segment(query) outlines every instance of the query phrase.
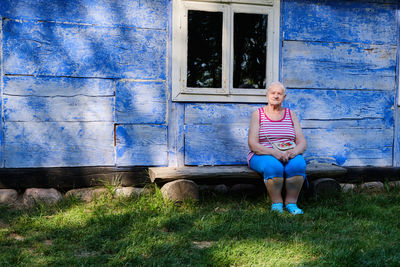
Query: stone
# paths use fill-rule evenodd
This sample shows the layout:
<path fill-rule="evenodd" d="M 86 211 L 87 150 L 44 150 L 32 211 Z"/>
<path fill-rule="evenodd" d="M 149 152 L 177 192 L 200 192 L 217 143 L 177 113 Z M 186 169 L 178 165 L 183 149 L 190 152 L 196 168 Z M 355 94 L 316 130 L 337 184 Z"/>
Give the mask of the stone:
<path fill-rule="evenodd" d="M 400 188 L 400 181 L 392 181 L 388 182 L 389 187 L 392 188 Z"/>
<path fill-rule="evenodd" d="M 41 203 L 49 205 L 54 204 L 60 201 L 63 197 L 61 193 L 55 189 L 53 188 L 48 189 L 46 188 L 30 188 L 25 190 L 22 200 L 25 207 L 31 207 L 37 203 Z"/>
<path fill-rule="evenodd" d="M 314 180 L 311 182 L 311 186 L 313 194 L 317 196 L 322 196 L 334 194 L 338 193 L 341 189 L 340 185 L 335 179 L 329 178 L 321 178 Z"/>
<path fill-rule="evenodd" d="M 229 191 L 228 187 L 224 184 L 218 184 L 220 185 L 216 185 L 213 187 L 213 191 L 220 194 L 225 194 Z"/>
<path fill-rule="evenodd" d="M 385 190 L 384 184 L 381 182 L 366 182 L 368 183 L 363 183 L 361 186 L 362 191 L 369 192 L 384 192 Z"/>
<path fill-rule="evenodd" d="M 71 197 L 71 196 L 75 197 L 80 200 L 87 202 L 92 202 L 94 199 L 106 194 L 110 191 L 105 188 L 81 188 L 79 189 L 74 189 L 70 190 L 66 193 L 66 197 Z"/>
<path fill-rule="evenodd" d="M 198 200 L 199 198 L 199 190 L 197 184 L 190 180 L 181 179 L 166 183 L 161 189 L 162 196 L 167 199 L 177 202 L 183 201 L 191 199 L 194 200 Z"/>
<path fill-rule="evenodd" d="M 220 184 L 216 185 L 198 185 L 199 191 L 204 191 L 213 192 L 219 194 L 226 194 L 229 190 L 229 188 L 224 184 Z"/>
<path fill-rule="evenodd" d="M 16 190 L 12 189 L 0 189 L 0 205 L 3 204 L 10 205 L 14 203 L 17 199 L 18 197 L 18 193 Z"/>
<path fill-rule="evenodd" d="M 149 190 L 148 190 L 144 188 L 126 187 L 119 187 L 115 190 L 114 195 L 117 197 L 131 197 L 135 195 L 139 196 L 140 195 L 147 194 Z"/>
<path fill-rule="evenodd" d="M 199 192 L 200 191 L 212 191 L 213 187 L 214 186 L 208 185 L 198 185 Z"/>
<path fill-rule="evenodd" d="M 342 192 L 351 192 L 355 190 L 356 186 L 353 184 L 341 183 L 340 185 Z"/>
<path fill-rule="evenodd" d="M 230 191 L 234 194 L 240 194 L 253 195 L 257 195 L 262 192 L 263 192 L 264 188 L 264 187 L 261 188 L 253 184 L 234 184 L 230 189 Z"/>

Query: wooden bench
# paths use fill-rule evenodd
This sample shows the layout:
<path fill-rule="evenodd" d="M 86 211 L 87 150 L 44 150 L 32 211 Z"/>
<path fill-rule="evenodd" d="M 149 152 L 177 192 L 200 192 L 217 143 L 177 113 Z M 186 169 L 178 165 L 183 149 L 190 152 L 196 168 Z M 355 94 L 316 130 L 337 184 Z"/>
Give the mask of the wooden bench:
<path fill-rule="evenodd" d="M 239 182 L 249 183 L 260 180 L 260 175 L 246 166 L 187 166 L 183 167 L 155 167 L 149 168 L 150 179 L 152 183 L 162 184 L 179 179 L 186 179 L 191 180 L 197 183 L 204 184 L 231 183 L 241 181 Z M 314 180 L 320 178 L 334 178 L 346 175 L 347 171 L 345 168 L 330 164 L 307 164 L 307 176 L 309 180 Z"/>
<path fill-rule="evenodd" d="M 230 185 L 231 184 L 259 184 L 263 182 L 260 175 L 246 166 L 186 166 L 184 167 L 157 167 L 149 168 L 149 174 L 151 182 L 159 185 L 170 184 L 174 181 L 179 180 L 185 181 L 189 180 L 199 185 L 205 184 L 209 185 L 222 184 Z M 311 185 L 311 190 L 316 194 L 321 194 L 335 190 L 340 190 L 340 185 L 334 178 L 346 176 L 347 170 L 345 168 L 330 164 L 308 164 L 306 172 Z"/>

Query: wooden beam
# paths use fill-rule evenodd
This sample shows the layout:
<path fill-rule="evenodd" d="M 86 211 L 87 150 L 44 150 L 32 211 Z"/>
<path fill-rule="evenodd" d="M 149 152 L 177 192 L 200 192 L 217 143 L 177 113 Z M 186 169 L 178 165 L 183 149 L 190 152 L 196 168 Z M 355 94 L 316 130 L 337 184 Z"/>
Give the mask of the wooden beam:
<path fill-rule="evenodd" d="M 198 181 L 201 183 L 214 183 L 219 182 L 222 180 L 226 181 L 237 180 L 249 182 L 260 181 L 260 175 L 246 166 L 201 166 L 199 167 L 157 167 L 149 168 L 149 173 L 151 182 L 156 183 L 163 183 L 179 179 L 188 179 Z M 347 171 L 345 168 L 329 164 L 309 164 L 307 167 L 307 176 L 312 179 L 316 178 L 325 177 L 333 178 L 346 175 Z"/>
<path fill-rule="evenodd" d="M 150 183 L 147 173 L 147 167 L 60 167 L 54 168 L 0 168 L 0 189 L 9 188 L 18 189 L 22 190 L 26 188 L 34 187 L 51 188 L 56 188 L 62 191 L 66 191 L 73 188 L 77 188 L 97 186 L 105 184 L 127 186 L 143 186 L 146 184 Z"/>
<path fill-rule="evenodd" d="M 237 179 L 237 178 L 249 180 L 253 179 L 258 181 L 260 177 L 257 173 L 245 166 L 201 166 L 199 167 L 159 167 L 149 168 L 149 173 L 151 182 L 156 183 L 162 183 L 172 181 L 178 179 L 202 180 L 206 180 L 210 182 L 214 180 L 227 179 Z"/>

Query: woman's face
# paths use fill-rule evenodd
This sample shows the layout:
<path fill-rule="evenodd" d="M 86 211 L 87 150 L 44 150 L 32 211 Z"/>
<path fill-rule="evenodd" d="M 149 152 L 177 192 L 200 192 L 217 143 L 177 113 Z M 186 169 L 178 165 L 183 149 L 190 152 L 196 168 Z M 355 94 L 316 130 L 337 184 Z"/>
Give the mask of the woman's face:
<path fill-rule="evenodd" d="M 279 86 L 272 86 L 268 91 L 268 92 L 266 96 L 268 101 L 268 104 L 275 105 L 281 105 L 283 101 L 285 98 L 285 94 L 283 88 Z"/>

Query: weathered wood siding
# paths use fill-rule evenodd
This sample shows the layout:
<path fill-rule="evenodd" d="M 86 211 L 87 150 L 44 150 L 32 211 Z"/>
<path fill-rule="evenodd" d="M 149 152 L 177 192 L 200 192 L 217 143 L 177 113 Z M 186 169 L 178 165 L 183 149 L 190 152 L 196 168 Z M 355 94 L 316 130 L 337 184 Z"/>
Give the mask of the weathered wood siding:
<path fill-rule="evenodd" d="M 248 127 L 251 112 L 264 104 L 212 103 L 172 103 L 170 97 L 171 87 L 170 72 L 172 64 L 171 53 L 171 0 L 69 0 L 1 0 L 0 4 L 1 28 L 1 104 L 0 167 L 125 166 L 237 165 L 246 164 Z M 285 105 L 295 110 L 301 120 L 309 146 L 305 156 L 308 161 L 332 162 L 343 166 L 389 166 L 400 163 L 399 124 L 400 112 L 395 101 L 398 84 L 399 50 L 399 5 L 397 0 L 282 0 L 281 21 L 281 79 L 288 88 L 288 96 Z"/>
<path fill-rule="evenodd" d="M 283 81 L 289 89 L 289 94 L 296 90 L 296 101 L 291 102 L 303 122 L 304 130 L 310 144 L 305 156 L 309 159 L 325 160 L 348 166 L 388 166 L 392 165 L 396 79 L 397 30 L 396 19 L 397 1 L 304 1 L 286 0 L 283 6 L 283 14 L 282 71 Z"/>
<path fill-rule="evenodd" d="M 281 72 L 282 80 L 289 90 L 286 105 L 296 111 L 301 120 L 309 146 L 305 156 L 308 161 L 331 162 L 346 166 L 391 166 L 393 158 L 394 122 L 396 79 L 396 60 L 398 37 L 396 21 L 397 1 L 371 1 L 283 0 L 281 13 L 282 25 Z M 250 113 L 260 105 L 230 104 L 185 104 L 185 164 L 196 165 L 244 164 L 247 151 L 247 133 Z"/>
<path fill-rule="evenodd" d="M 1 26 L 1 40 L 2 70 L 1 74 L 2 104 L 1 167 L 44 167 L 61 166 L 166 165 L 168 161 L 167 148 L 167 85 L 167 52 L 169 0 L 152 0 L 138 1 L 118 0 L 88 1 L 0 0 L 0 14 L 3 18 Z M 158 140 L 152 141 L 152 136 Z"/>
<path fill-rule="evenodd" d="M 253 110 L 261 105 L 237 104 L 186 104 L 185 109 L 185 164 L 190 165 L 226 165 L 245 164 L 248 150 L 247 141 L 247 135 L 249 123 L 249 119 Z"/>
<path fill-rule="evenodd" d="M 393 166 L 398 167 L 400 167 L 400 76 L 399 78 L 400 72 L 400 2 L 396 13 L 397 17 L 397 36 L 399 37 L 397 40 L 397 71 L 396 73 L 397 77 L 396 82 L 397 80 L 397 92 L 396 96 L 397 100 L 397 106 L 395 105 L 396 109 L 395 114 L 394 137 Z"/>

